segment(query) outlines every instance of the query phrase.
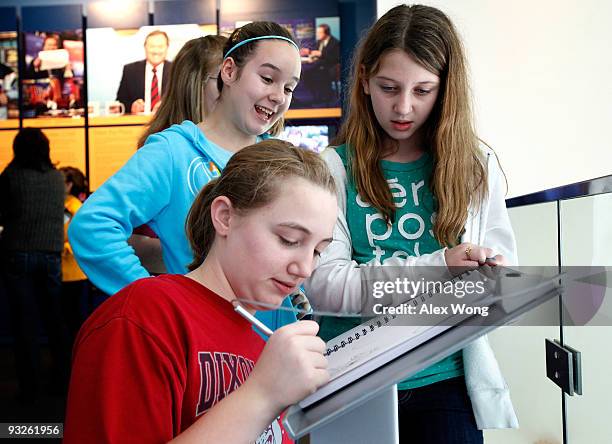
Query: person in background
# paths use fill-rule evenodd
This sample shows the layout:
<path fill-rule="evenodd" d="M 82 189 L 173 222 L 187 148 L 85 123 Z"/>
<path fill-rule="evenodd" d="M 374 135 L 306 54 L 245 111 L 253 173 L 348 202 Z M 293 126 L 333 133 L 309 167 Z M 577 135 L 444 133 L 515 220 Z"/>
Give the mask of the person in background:
<path fill-rule="evenodd" d="M 70 344 L 73 344 L 80 326 L 89 313 L 89 307 L 87 307 L 88 283 L 87 277 L 79 267 L 74 257 L 67 235 L 68 226 L 85 199 L 88 188 L 86 176 L 79 169 L 72 167 L 63 167 L 59 169 L 64 174 L 66 195 L 64 206 L 64 246 L 62 254 L 62 304 L 68 330 Z"/>
<path fill-rule="evenodd" d="M 123 71 L 116 99 L 125 105 L 126 111 L 134 114 L 155 112 L 160 105 L 164 90 L 164 84 L 168 84 L 172 63 L 166 60 L 169 43 L 168 35 L 164 31 L 156 30 L 148 34 L 144 41 L 145 59 L 125 65 Z"/>
<path fill-rule="evenodd" d="M 316 32 L 317 48 L 318 49 L 310 51 L 309 56 L 313 59 L 318 61 L 322 66 L 326 66 L 328 68 L 333 68 L 339 63 L 340 49 L 340 44 L 338 40 L 331 35 L 331 31 L 328 24 L 323 23 L 317 26 Z"/>
<path fill-rule="evenodd" d="M 55 167 L 49 158 L 49 141 L 42 131 L 36 128 L 24 128 L 18 132 L 13 143 L 14 158 L 0 175 L 0 223 L 4 228 L 1 241 L 2 267 L 8 295 L 21 400 L 33 403 L 40 395 L 42 378 L 39 339 L 39 327 L 41 319 L 46 329 L 53 360 L 51 388 L 62 393 L 67 383 L 70 354 L 66 328 L 61 308 L 61 254 L 64 243 L 63 223 L 64 205 L 64 177 Z"/>
<path fill-rule="evenodd" d="M 253 443 L 287 444 L 292 442 L 280 422 L 279 416 L 288 406 L 301 400 L 329 379 L 323 341 L 315 335 L 319 326 L 313 321 L 303 321 L 284 326 L 274 332 L 266 344 L 234 309 L 237 304 L 252 314 L 261 303 L 275 307 L 312 272 L 320 254 L 330 242 L 337 213 L 334 182 L 324 162 L 314 153 L 294 147 L 283 141 L 269 139 L 238 151 L 228 162 L 220 177 L 209 182 L 196 197 L 187 219 L 186 230 L 194 254 L 187 275 L 166 275 L 138 280 L 104 302 L 86 322 L 80 332 L 76 344 L 65 421 L 64 444 L 126 442 L 137 436 L 139 442 L 214 443 Z"/>
<path fill-rule="evenodd" d="M 69 63 L 65 68 L 45 69 L 41 69 L 42 61 L 37 55 L 28 66 L 24 78 L 27 79 L 32 79 L 57 78 L 62 83 L 64 78 L 67 74 L 71 77 L 72 73 Z M 44 37 L 43 45 L 41 51 L 49 51 L 61 49 L 61 40 L 59 36 L 55 34 L 49 34 Z"/>
<path fill-rule="evenodd" d="M 306 62 L 312 64 L 312 69 L 308 78 L 308 87 L 311 91 L 317 104 L 323 106 L 331 105 L 335 102 L 334 91 L 334 82 L 339 81 L 340 71 L 340 42 L 331 33 L 329 25 L 325 23 L 322 23 L 316 27 L 316 39 L 317 49 L 311 50 L 303 48 L 300 54 L 309 56 Z"/>
<path fill-rule="evenodd" d="M 173 76 L 166 83 L 164 91 L 164 98 L 155 114 L 140 137 L 138 143 L 139 148 L 143 146 L 150 135 L 160 132 L 175 124 L 179 124 L 186 120 L 198 123 L 204 120 L 212 111 L 219 96 L 219 91 L 217 87 L 217 80 L 221 63 L 223 58 L 223 48 L 228 39 L 223 36 L 210 35 L 190 40 L 185 43 L 174 59 L 172 65 Z"/>
<path fill-rule="evenodd" d="M 164 100 L 139 139 L 138 148 L 142 147 L 149 136 L 164 130 L 175 124 L 180 124 L 186 120 L 197 123 L 203 121 L 212 111 L 219 96 L 219 91 L 217 87 L 217 79 L 223 56 L 223 47 L 227 40 L 227 37 L 210 35 L 190 40 L 185 43 L 173 61 L 173 75 L 169 80 L 165 89 Z M 160 274 L 166 271 L 162 255 L 161 244 L 155 232 L 147 224 L 135 228 L 129 240 L 129 244 L 134 248 L 144 267 L 152 274 Z"/>

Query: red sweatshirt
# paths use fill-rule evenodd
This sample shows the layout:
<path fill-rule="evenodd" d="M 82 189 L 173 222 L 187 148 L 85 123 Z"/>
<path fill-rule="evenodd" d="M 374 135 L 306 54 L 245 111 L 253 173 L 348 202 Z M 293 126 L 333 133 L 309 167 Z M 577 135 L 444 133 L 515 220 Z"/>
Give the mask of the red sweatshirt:
<path fill-rule="evenodd" d="M 248 322 L 235 313 L 231 304 L 195 281 L 180 275 L 167 275 L 142 279 L 128 286 L 101 305 L 81 328 L 75 345 L 64 432 L 64 443 L 119 443 L 124 442 L 165 443 L 178 435 L 218 402 L 242 384 L 249 375 L 265 344 Z M 263 433 L 256 443 L 292 443 L 277 419 Z"/>

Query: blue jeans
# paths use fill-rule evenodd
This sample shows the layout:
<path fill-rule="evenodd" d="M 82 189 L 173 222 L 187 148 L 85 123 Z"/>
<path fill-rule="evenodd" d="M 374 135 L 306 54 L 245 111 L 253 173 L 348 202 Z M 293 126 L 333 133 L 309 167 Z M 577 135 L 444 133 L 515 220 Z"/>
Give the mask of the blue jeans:
<path fill-rule="evenodd" d="M 419 444 L 483 444 L 483 432 L 477 429 L 471 403 L 466 390 L 465 380 L 462 376 L 419 388 L 398 391 L 398 399 L 399 409 L 398 416 L 399 422 L 400 442 Z"/>
<path fill-rule="evenodd" d="M 21 396 L 29 400 L 35 399 L 39 394 L 42 376 L 40 361 L 39 328 L 41 319 L 46 330 L 53 361 L 51 385 L 57 392 L 66 392 L 70 362 L 70 346 L 61 306 L 62 287 L 61 274 L 61 253 L 11 251 L 5 252 L 3 268 L 11 316 L 11 321 L 14 338 L 14 348 Z"/>

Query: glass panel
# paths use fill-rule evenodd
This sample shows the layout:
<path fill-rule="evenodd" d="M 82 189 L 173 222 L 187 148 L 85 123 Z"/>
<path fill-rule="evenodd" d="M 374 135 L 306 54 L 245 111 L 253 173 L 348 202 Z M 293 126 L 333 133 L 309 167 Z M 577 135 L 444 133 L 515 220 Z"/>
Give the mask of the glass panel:
<path fill-rule="evenodd" d="M 528 314 L 530 326 L 509 326 L 498 329 L 488 336 L 510 390 L 511 396 L 519 422 L 520 429 L 485 431 L 485 441 L 489 444 L 506 444 L 548 442 L 555 443 L 562 442 L 562 422 L 561 399 L 558 387 L 546 378 L 544 338 L 559 338 L 559 327 L 554 326 L 559 320 L 558 300 L 554 299 Z M 520 266 L 556 266 L 558 261 L 557 248 L 557 213 L 556 202 L 513 208 L 508 211 L 516 238 Z"/>
<path fill-rule="evenodd" d="M 577 285 L 573 285 L 564 296 L 564 343 L 582 353 L 582 374 L 583 396 L 567 396 L 568 442 L 577 443 L 587 442 L 598 443 L 610 442 L 612 431 L 610 424 L 610 412 L 612 405 L 612 380 L 609 375 L 612 364 L 612 354 L 609 349 L 612 342 L 612 251 L 610 247 L 612 243 L 612 193 L 569 200 L 561 203 L 561 235 L 562 265 L 572 267 L 588 267 L 584 277 Z"/>

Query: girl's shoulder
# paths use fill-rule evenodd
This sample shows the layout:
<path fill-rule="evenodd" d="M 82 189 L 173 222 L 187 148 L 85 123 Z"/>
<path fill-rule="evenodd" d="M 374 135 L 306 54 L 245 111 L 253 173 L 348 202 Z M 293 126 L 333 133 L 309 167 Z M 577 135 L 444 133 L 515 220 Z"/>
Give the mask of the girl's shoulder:
<path fill-rule="evenodd" d="M 343 144 L 335 147 L 333 147 L 342 161 L 345 166 L 346 166 L 348 153 L 347 150 L 347 144 Z"/>
<path fill-rule="evenodd" d="M 167 128 L 159 132 L 151 134 L 146 140 L 142 148 L 144 148 L 153 144 L 160 144 L 191 143 L 199 137 L 203 136 L 197 125 L 190 121 L 186 120 L 179 124 L 174 124 Z"/>
<path fill-rule="evenodd" d="M 339 146 L 330 146 L 325 149 L 321 154 L 321 156 L 326 163 L 332 174 L 336 179 L 340 178 L 343 182 L 346 178 L 346 168 L 347 164 L 346 149 L 346 145 L 341 145 Z"/>

